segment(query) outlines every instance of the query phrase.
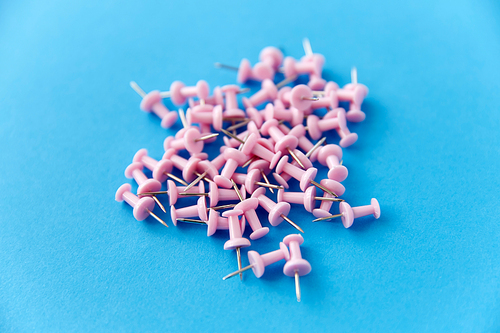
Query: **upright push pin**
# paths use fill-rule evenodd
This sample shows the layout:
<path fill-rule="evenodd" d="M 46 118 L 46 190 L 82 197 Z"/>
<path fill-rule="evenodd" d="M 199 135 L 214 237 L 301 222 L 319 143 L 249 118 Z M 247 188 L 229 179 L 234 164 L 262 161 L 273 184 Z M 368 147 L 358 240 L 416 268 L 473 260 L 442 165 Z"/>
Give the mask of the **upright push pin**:
<path fill-rule="evenodd" d="M 164 128 L 169 128 L 176 122 L 178 117 L 177 113 L 173 111 L 169 111 L 166 107 L 162 102 L 162 97 L 160 92 L 156 90 L 152 91 L 147 94 L 144 91 L 135 81 L 131 81 L 130 85 L 143 99 L 140 105 L 141 110 L 148 112 L 154 112 L 161 120 L 161 126 Z"/>
<path fill-rule="evenodd" d="M 311 267 L 310 263 L 306 260 L 302 258 L 300 247 L 304 240 L 300 234 L 294 234 L 284 237 L 283 242 L 289 247 L 290 253 L 290 259 L 286 263 L 283 269 L 284 274 L 288 276 L 295 276 L 295 285 L 297 300 L 299 303 L 301 300 L 301 292 L 300 285 L 299 276 L 303 276 L 309 274 L 311 271 Z"/>
<path fill-rule="evenodd" d="M 380 217 L 381 213 L 380 207 L 377 199 L 373 198 L 371 200 L 371 204 L 369 205 L 355 207 L 351 207 L 347 202 L 340 202 L 339 208 L 340 214 L 327 216 L 313 220 L 315 222 L 332 219 L 337 217 L 341 217 L 344 227 L 347 228 L 351 227 L 355 218 L 372 215 L 377 219 Z"/>
<path fill-rule="evenodd" d="M 139 199 L 136 195 L 131 192 L 131 184 L 124 184 L 120 186 L 115 195 L 115 200 L 119 202 L 125 201 L 131 206 L 133 207 L 133 214 L 137 221 L 141 221 L 146 219 L 150 215 L 165 226 L 168 227 L 166 223 L 152 212 L 154 208 L 155 204 L 154 200 L 150 197 L 144 197 Z"/>
<path fill-rule="evenodd" d="M 231 250 L 236 249 L 238 265 L 238 269 L 241 270 L 242 267 L 241 262 L 241 254 L 240 249 L 243 247 L 247 247 L 251 245 L 250 241 L 247 239 L 242 237 L 242 233 L 238 216 L 243 215 L 243 210 L 234 210 L 225 211 L 222 215 L 228 218 L 229 228 L 229 234 L 230 238 L 224 245 L 224 250 Z M 242 279 L 242 275 L 240 272 L 240 279 Z"/>
<path fill-rule="evenodd" d="M 224 277 L 223 276 L 223 280 L 227 279 L 243 272 L 251 268 L 257 278 L 259 278 L 263 275 L 265 271 L 265 267 L 284 259 L 286 261 L 290 260 L 290 254 L 288 249 L 286 245 L 281 241 L 279 245 L 280 249 L 267 253 L 261 255 L 255 251 L 248 251 L 248 259 L 251 264 L 247 266 Z"/>

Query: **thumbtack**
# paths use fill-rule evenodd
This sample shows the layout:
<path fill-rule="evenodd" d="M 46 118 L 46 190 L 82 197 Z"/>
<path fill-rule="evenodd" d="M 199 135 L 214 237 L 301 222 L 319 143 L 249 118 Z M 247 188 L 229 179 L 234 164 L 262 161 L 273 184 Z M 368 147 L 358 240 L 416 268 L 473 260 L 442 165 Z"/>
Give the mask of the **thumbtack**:
<path fill-rule="evenodd" d="M 316 222 L 325 220 L 329 220 L 334 218 L 341 217 L 344 227 L 347 228 L 351 227 L 355 218 L 361 217 L 369 215 L 374 215 L 375 219 L 379 218 L 381 214 L 380 207 L 378 201 L 374 198 L 371 199 L 371 204 L 369 205 L 355 207 L 351 207 L 347 202 L 342 202 L 339 206 L 340 214 L 327 216 L 313 220 L 313 222 Z"/>
<path fill-rule="evenodd" d="M 290 254 L 288 249 L 286 245 L 282 242 L 279 243 L 280 249 L 267 253 L 261 255 L 255 251 L 248 251 L 248 259 L 251 264 L 247 266 L 224 277 L 223 276 L 223 280 L 227 279 L 243 272 L 251 268 L 257 278 L 259 278 L 263 275 L 265 271 L 265 267 L 284 259 L 285 260 L 290 260 Z"/>
<path fill-rule="evenodd" d="M 326 113 L 322 120 L 323 121 L 329 121 L 332 119 L 339 118 L 339 126 L 335 129 L 341 138 L 339 145 L 340 147 L 344 148 L 348 147 L 356 142 L 359 136 L 355 133 L 351 133 L 347 127 L 345 119 L 346 116 L 344 108 L 338 108 L 333 110 Z"/>
<path fill-rule="evenodd" d="M 223 68 L 233 70 L 238 72 L 237 77 L 237 83 L 244 83 L 251 79 L 252 80 L 261 81 L 265 79 L 272 79 L 275 73 L 272 67 L 266 64 L 262 63 L 258 63 L 252 68 L 249 61 L 246 59 L 242 59 L 239 67 L 222 64 L 217 61 L 214 65 L 218 68 Z"/>
<path fill-rule="evenodd" d="M 177 105 L 182 105 L 186 103 L 187 98 L 197 96 L 201 100 L 205 100 L 209 95 L 209 91 L 210 91 L 208 83 L 203 80 L 199 80 L 195 86 L 185 86 L 185 84 L 180 81 L 175 81 L 171 84 L 169 92 L 160 92 L 161 96 L 165 98 L 170 97 L 173 103 Z"/>
<path fill-rule="evenodd" d="M 202 105 L 192 108 L 194 109 L 189 108 L 186 113 L 186 120 L 188 124 L 196 123 L 212 125 L 215 131 L 219 131 L 222 127 L 222 107 L 218 105 L 214 107 L 208 104 Z M 218 135 L 218 134 L 212 136 L 214 137 Z M 197 108 L 200 109 L 202 110 L 197 110 Z"/>
<path fill-rule="evenodd" d="M 262 134 L 266 135 L 270 135 L 272 139 L 276 142 L 274 148 L 275 153 L 279 151 L 282 153 L 288 151 L 294 160 L 303 168 L 305 168 L 302 162 L 296 156 L 293 151 L 298 145 L 298 141 L 297 137 L 290 135 L 285 135 L 278 127 L 278 121 L 275 119 L 268 120 L 262 125 L 261 130 Z"/>
<path fill-rule="evenodd" d="M 310 115 L 307 119 L 307 125 L 309 134 L 313 140 L 317 140 L 321 137 L 323 132 L 326 132 L 333 129 L 342 128 L 342 129 L 346 128 L 345 110 L 339 107 L 338 109 L 331 111 L 331 115 L 335 114 L 335 117 L 330 116 L 328 117 L 324 116 L 321 120 L 315 115 Z"/>
<path fill-rule="evenodd" d="M 342 159 L 342 149 L 336 145 L 331 144 L 325 146 L 321 148 L 318 155 L 318 159 L 319 163 L 329 168 L 328 177 L 330 179 L 340 182 L 346 179 L 348 175 L 348 171 L 346 167 L 340 164 L 340 160 Z"/>
<path fill-rule="evenodd" d="M 204 196 L 203 196 L 198 199 L 196 206 L 194 205 L 176 209 L 175 206 L 171 206 L 171 219 L 174 225 L 177 226 L 177 218 L 187 218 L 199 216 L 200 220 L 206 221 L 208 218 L 207 213 L 206 200 Z"/>
<path fill-rule="evenodd" d="M 270 168 L 272 169 L 275 167 L 281 156 L 281 152 L 279 151 L 275 153 L 268 149 L 267 149 L 258 142 L 259 138 L 253 132 L 244 143 L 242 141 L 243 145 L 242 152 L 247 155 L 251 155 L 252 154 L 258 156 L 267 161 L 270 162 Z"/>
<path fill-rule="evenodd" d="M 241 262 L 241 256 L 240 247 L 247 247 L 251 245 L 250 241 L 247 239 L 242 237 L 242 233 L 238 216 L 243 215 L 243 211 L 232 209 L 234 210 L 224 212 L 222 215 L 228 218 L 229 228 L 229 234 L 230 238 L 224 245 L 224 250 L 231 250 L 236 249 L 238 265 L 239 271 L 242 267 Z M 240 279 L 242 279 L 242 275 L 240 272 Z"/>
<path fill-rule="evenodd" d="M 298 62 L 294 58 L 290 57 L 285 57 L 282 69 L 286 78 L 303 74 L 310 74 L 308 75 L 314 74 L 318 76 L 321 76 L 323 64 L 324 64 L 324 58 L 320 57 L 315 57 L 312 55 L 306 59 L 307 61 L 302 60 Z"/>
<path fill-rule="evenodd" d="M 131 184 L 124 184 L 120 186 L 115 195 L 115 200 L 120 202 L 125 200 L 129 205 L 133 207 L 133 214 L 135 218 L 139 221 L 146 219 L 150 215 L 153 217 L 159 222 L 168 227 L 166 223 L 152 212 L 154 208 L 155 204 L 154 200 L 150 197 L 144 197 L 139 199 L 136 195 L 131 192 Z"/>
<path fill-rule="evenodd" d="M 135 81 L 131 81 L 130 85 L 143 99 L 140 105 L 141 109 L 146 112 L 154 112 L 161 120 L 161 126 L 164 128 L 169 128 L 176 122 L 177 118 L 177 114 L 173 111 L 169 111 L 166 107 L 162 102 L 162 97 L 159 91 L 155 90 L 147 94 L 143 91 Z"/>
<path fill-rule="evenodd" d="M 138 193 L 159 191 L 161 188 L 161 183 L 155 179 L 148 179 L 143 172 L 143 164 L 139 162 L 134 162 L 128 166 L 125 171 L 125 176 L 128 178 L 134 178 L 138 185 Z M 156 202 L 163 211 L 166 212 L 163 206 L 155 196 L 153 196 L 153 200 Z"/>
<path fill-rule="evenodd" d="M 212 178 L 216 176 L 218 173 L 217 169 L 208 161 L 204 160 L 202 162 L 201 158 L 207 158 L 205 153 L 201 154 L 194 155 L 188 160 L 176 154 L 175 149 L 167 149 L 163 157 L 164 160 L 170 160 L 173 164 L 178 170 L 182 171 L 182 175 L 188 182 L 192 182 L 196 177 L 201 175 L 198 171 L 203 170 L 207 172 L 208 176 Z M 212 181 L 209 178 L 206 177 L 202 178 L 208 182 Z M 168 142 L 163 145 L 169 146 Z M 198 156 L 202 157 L 200 158 L 196 156 Z"/>
<path fill-rule="evenodd" d="M 255 240 L 260 238 L 264 236 L 269 232 L 269 228 L 262 226 L 258 217 L 255 210 L 259 205 L 259 201 L 255 198 L 243 199 L 235 182 L 232 180 L 233 187 L 239 198 L 241 202 L 235 206 L 234 210 L 240 210 L 244 212 L 244 215 L 250 226 L 253 232 L 250 235 L 250 239 Z"/>
<path fill-rule="evenodd" d="M 261 207 L 262 207 L 269 213 L 268 218 L 269 222 L 272 226 L 276 226 L 280 224 L 284 220 L 301 232 L 304 233 L 301 227 L 288 218 L 287 216 L 291 208 L 289 203 L 283 202 L 276 203 L 266 196 L 265 195 L 265 188 L 259 188 L 252 193 L 252 198 L 257 198 Z"/>
<path fill-rule="evenodd" d="M 231 188 L 232 185 L 230 180 L 233 174 L 239 165 L 241 165 L 248 160 L 248 156 L 242 152 L 233 148 L 227 148 L 224 152 L 224 156 L 226 160 L 226 163 L 224 167 L 221 171 L 220 175 L 215 176 L 214 179 L 217 185 L 227 188 Z"/>
<path fill-rule="evenodd" d="M 277 202 L 286 202 L 305 205 L 303 206 L 308 212 L 312 212 L 315 207 L 315 200 L 319 200 L 334 201 L 341 202 L 345 200 L 341 199 L 335 198 L 330 198 L 320 197 L 316 196 L 316 187 L 310 186 L 303 192 L 286 192 L 283 190 L 278 190 Z"/>
<path fill-rule="evenodd" d="M 186 182 L 172 174 L 171 175 L 173 165 L 171 161 L 162 159 L 163 160 L 158 161 L 148 156 L 148 151 L 145 149 L 141 149 L 134 155 L 133 162 L 139 162 L 143 164 L 146 168 L 152 171 L 153 178 L 157 180 L 162 183 L 166 181 L 168 176 L 169 177 L 186 186 L 188 186 Z"/>
<path fill-rule="evenodd" d="M 210 207 L 213 209 L 220 201 L 224 201 L 239 200 L 240 195 L 241 196 L 246 199 L 246 191 L 243 185 L 242 188 L 243 196 L 240 191 L 236 192 L 232 189 L 220 189 L 215 182 L 209 184 L 210 190 L 208 195 L 210 199 Z"/>
<path fill-rule="evenodd" d="M 299 276 L 303 276 L 309 274 L 312 268 L 309 262 L 302 258 L 300 246 L 303 242 L 303 237 L 299 234 L 294 234 L 284 237 L 283 242 L 289 247 L 290 255 L 290 259 L 286 263 L 283 269 L 284 274 L 288 276 L 295 276 L 295 285 L 297 301 L 300 302 L 301 300 L 301 292 L 300 285 Z"/>
<path fill-rule="evenodd" d="M 272 101 L 277 98 L 278 90 L 275 84 L 271 80 L 267 79 L 262 82 L 261 86 L 261 90 L 260 90 L 250 97 L 242 99 L 243 103 L 246 108 L 255 107 L 260 105 L 267 101 Z"/>
<path fill-rule="evenodd" d="M 253 161 L 249 166 L 248 171 L 254 170 L 255 169 L 259 170 L 260 173 L 262 177 L 267 185 L 272 185 L 269 181 L 269 180 L 266 174 L 270 173 L 271 171 L 269 167 L 269 162 L 268 162 L 264 160 Z M 274 194 L 273 188 L 269 187 L 270 192 Z"/>
<path fill-rule="evenodd" d="M 184 190 L 184 192 L 186 192 L 195 185 L 202 179 L 207 175 L 207 171 L 206 171 L 201 174 L 187 186 L 186 187 Z"/>

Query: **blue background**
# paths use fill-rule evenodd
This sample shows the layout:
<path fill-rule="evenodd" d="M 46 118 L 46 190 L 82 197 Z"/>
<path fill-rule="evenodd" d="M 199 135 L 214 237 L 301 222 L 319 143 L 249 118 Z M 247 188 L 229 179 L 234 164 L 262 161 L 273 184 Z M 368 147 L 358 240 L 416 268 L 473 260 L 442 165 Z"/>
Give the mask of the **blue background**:
<path fill-rule="evenodd" d="M 85 1 L 1 1 L 0 6 L 0 332 L 50 331 L 263 331 L 496 331 L 500 330 L 499 181 L 500 70 L 499 7 L 496 1 L 422 1 L 411 4 L 398 1 L 323 1 L 316 3 L 271 2 Z M 282 264 L 273 265 L 260 280 L 247 271 L 243 283 L 237 278 L 222 282 L 221 277 L 236 268 L 235 253 L 222 249 L 226 233 L 206 238 L 206 227 L 184 224 L 174 228 L 166 214 L 168 229 L 151 219 L 137 223 L 127 205 L 114 202 L 114 192 L 126 179 L 122 173 L 138 149 L 147 147 L 152 157 L 161 157 L 163 139 L 180 127 L 167 131 L 159 127 L 159 119 L 138 110 L 140 98 L 128 85 L 134 79 L 146 90 L 167 89 L 174 79 L 191 84 L 205 78 L 212 86 L 235 83 L 235 72 L 213 68 L 214 61 L 237 65 L 243 56 L 256 63 L 260 49 L 273 44 L 295 59 L 303 55 L 301 39 L 309 36 L 313 50 L 326 56 L 324 77 L 342 85 L 349 82 L 351 65 L 358 66 L 359 80 L 371 89 L 364 105 L 367 120 L 349 127 L 359 134 L 359 142 L 344 151 L 344 161 L 349 170 L 344 198 L 353 205 L 364 205 L 374 196 L 381 203 L 381 219 L 359 218 L 351 229 L 344 229 L 340 222 L 311 224 L 311 216 L 296 206 L 291 217 L 305 229 L 303 254 L 314 266 L 311 274 L 301 279 L 303 301 L 296 303 L 293 279 L 282 275 Z M 295 230 L 283 223 L 251 247 L 262 253 L 275 249 L 283 237 Z M 331 135 L 328 142 L 337 143 L 338 137 Z"/>

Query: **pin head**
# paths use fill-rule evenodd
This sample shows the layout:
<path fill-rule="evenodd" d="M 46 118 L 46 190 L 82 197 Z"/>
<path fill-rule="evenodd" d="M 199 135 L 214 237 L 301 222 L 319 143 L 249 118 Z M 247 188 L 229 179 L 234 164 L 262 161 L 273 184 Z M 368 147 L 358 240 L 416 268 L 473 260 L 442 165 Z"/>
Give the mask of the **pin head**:
<path fill-rule="evenodd" d="M 300 180 L 300 184 L 299 185 L 302 191 L 306 191 L 305 190 L 311 182 L 312 181 L 313 181 L 316 176 L 317 172 L 317 169 L 315 168 L 310 168 L 305 171 Z"/>
<path fill-rule="evenodd" d="M 139 162 L 133 162 L 126 168 L 124 173 L 126 177 L 130 179 L 133 178 L 133 173 L 135 170 L 139 170 L 142 171 L 143 169 L 143 164 Z"/>
<path fill-rule="evenodd" d="M 201 153 L 203 149 L 204 145 L 204 141 L 195 141 L 201 137 L 201 133 L 200 132 L 197 128 L 194 127 L 190 127 L 184 134 L 185 148 L 191 153 Z"/>
<path fill-rule="evenodd" d="M 312 106 L 312 101 L 304 98 L 313 98 L 312 90 L 308 86 L 301 84 L 303 85 L 298 85 L 294 87 L 291 91 L 290 96 L 290 101 L 291 105 L 301 111 L 305 111 L 310 108 L 311 104 Z"/>
<path fill-rule="evenodd" d="M 277 173 L 273 173 L 273 176 L 278 183 L 286 189 L 290 188 L 287 182 L 282 176 Z"/>
<path fill-rule="evenodd" d="M 210 210 L 209 213 L 207 224 L 208 228 L 207 229 L 207 236 L 209 237 L 213 235 L 216 232 L 218 224 L 219 218 L 219 214 L 218 212 L 214 210 Z"/>
<path fill-rule="evenodd" d="M 185 103 L 186 102 L 186 98 L 182 95 L 181 90 L 181 89 L 185 87 L 185 84 L 180 81 L 173 81 L 170 87 L 170 91 L 172 103 L 176 105 L 181 105 Z"/>
<path fill-rule="evenodd" d="M 269 213 L 268 220 L 269 218 L 269 222 L 272 226 L 276 226 L 278 225 L 283 221 L 283 217 L 280 216 L 283 215 L 287 216 L 290 211 L 291 207 L 289 203 L 285 202 L 279 202 L 281 203 L 277 203 Z"/>
<path fill-rule="evenodd" d="M 204 100 L 208 98 L 210 90 L 209 87 L 208 83 L 204 80 L 199 80 L 196 85 L 196 89 L 197 95 L 199 98 Z"/>
<path fill-rule="evenodd" d="M 190 183 L 197 178 L 195 172 L 197 172 L 198 165 L 201 161 L 201 159 L 193 156 L 193 157 L 189 158 L 185 166 L 182 171 L 182 175 L 185 180 Z"/>
<path fill-rule="evenodd" d="M 339 196 L 343 195 L 345 192 L 345 188 L 342 184 L 337 181 L 330 179 L 324 179 L 320 181 L 320 184 L 327 189 Z"/>
<path fill-rule="evenodd" d="M 141 163 L 142 162 L 142 158 L 147 156 L 148 154 L 148 153 L 147 149 L 144 149 L 144 148 L 137 151 L 133 158 L 133 162 L 137 162 Z"/>
<path fill-rule="evenodd" d="M 381 213 L 380 206 L 377 199 L 373 198 L 371 200 L 371 206 L 372 206 L 374 210 L 374 214 L 375 219 L 378 219 L 380 217 Z"/>
<path fill-rule="evenodd" d="M 280 65 L 283 60 L 283 54 L 279 49 L 275 47 L 270 46 L 263 49 L 262 49 L 259 55 L 259 60 L 262 62 L 266 62 L 266 60 L 270 62 L 272 67 L 275 71 L 279 68 Z"/>
<path fill-rule="evenodd" d="M 319 127 L 318 123 L 320 119 L 315 115 L 309 115 L 307 119 L 307 125 L 309 134 L 313 140 L 317 140 L 321 138 L 322 132 Z"/>
<path fill-rule="evenodd" d="M 341 217 L 342 222 L 345 228 L 349 228 L 353 224 L 354 218 L 354 214 L 352 209 L 350 205 L 346 202 L 341 202 L 339 206 L 339 210 L 341 214 L 343 214 Z"/>
<path fill-rule="evenodd" d="M 348 121 L 353 122 L 361 122 L 365 120 L 366 116 L 366 115 L 363 111 L 359 110 L 359 106 L 356 106 L 352 105 L 350 110 L 347 112 L 346 117 Z"/>
<path fill-rule="evenodd" d="M 266 79 L 262 82 L 261 89 L 266 91 L 268 95 L 268 99 L 270 100 L 274 100 L 277 98 L 278 90 L 276 86 L 273 81 L 269 79 Z"/>
<path fill-rule="evenodd" d="M 138 186 L 137 192 L 138 194 L 148 192 L 156 192 L 161 190 L 161 183 L 155 179 L 148 179 Z"/>
<path fill-rule="evenodd" d="M 249 193 L 254 193 L 256 189 L 257 185 L 256 186 L 255 182 L 259 182 L 261 179 L 261 175 L 259 170 L 257 169 L 253 169 L 248 172 L 245 182 L 245 187 Z M 262 190 L 265 192 L 265 189 Z"/>
<path fill-rule="evenodd" d="M 265 63 L 259 62 L 254 65 L 253 70 L 253 76 L 258 80 L 267 80 L 271 79 L 272 80 L 274 78 L 275 72 L 272 67 Z"/>
<path fill-rule="evenodd" d="M 250 77 L 252 73 L 252 70 L 251 65 L 248 59 L 243 58 L 240 63 L 240 64 L 237 75 L 237 82 L 240 83 L 245 83 Z M 224 86 L 223 89 L 224 91 Z M 238 89 L 239 91 L 239 86 Z"/>
<path fill-rule="evenodd" d="M 259 202 L 257 198 L 249 198 L 237 204 L 234 208 L 236 210 L 240 210 L 244 212 L 245 212 L 249 210 L 254 210 L 258 208 Z"/>
<path fill-rule="evenodd" d="M 152 174 L 154 179 L 155 179 L 162 183 L 166 181 L 168 177 L 168 175 L 167 174 L 172 172 L 173 167 L 173 163 L 169 160 L 165 159 L 163 159 L 158 162 L 153 170 Z"/>
<path fill-rule="evenodd" d="M 119 187 L 115 194 L 115 199 L 117 202 L 121 202 L 124 200 L 123 197 L 124 193 L 132 191 L 131 190 L 131 185 L 127 183 L 125 183 Z"/>
<path fill-rule="evenodd" d="M 246 109 L 246 113 L 247 115 L 255 124 L 259 128 L 261 127 L 263 122 L 263 118 L 259 111 L 253 107 L 250 107 Z"/>
<path fill-rule="evenodd" d="M 168 192 L 169 198 L 169 202 L 170 206 L 174 206 L 177 201 L 178 197 L 178 192 L 177 188 L 175 184 L 172 180 L 168 180 L 167 183 Z M 174 220 L 172 220 L 174 223 L 175 224 Z"/>
<path fill-rule="evenodd" d="M 144 197 L 140 199 L 139 200 L 133 210 L 133 214 L 135 218 L 139 221 L 141 221 L 147 218 L 153 210 L 155 206 L 155 204 L 154 200 L 150 197 Z"/>
<path fill-rule="evenodd" d="M 206 199 L 205 196 L 201 196 L 198 200 L 197 202 L 198 214 L 201 220 L 205 221 L 208 220 L 207 211 Z"/>
<path fill-rule="evenodd" d="M 248 166 L 248 170 L 250 171 L 255 169 L 260 171 L 261 170 L 266 174 L 267 174 L 271 171 L 269 167 L 270 163 L 268 161 L 264 160 L 258 160 L 253 162 Z"/>
<path fill-rule="evenodd" d="M 145 96 L 144 97 L 140 104 L 140 109 L 143 111 L 147 112 L 151 112 L 153 105 L 162 101 L 162 98 L 160 93 L 158 90 L 154 90 L 149 93 Z"/>
<path fill-rule="evenodd" d="M 309 212 L 313 212 L 312 211 L 315 207 L 316 199 L 315 201 L 316 193 L 316 187 L 314 186 L 309 186 L 304 193 L 305 198 L 304 199 L 304 205 L 305 209 Z"/>

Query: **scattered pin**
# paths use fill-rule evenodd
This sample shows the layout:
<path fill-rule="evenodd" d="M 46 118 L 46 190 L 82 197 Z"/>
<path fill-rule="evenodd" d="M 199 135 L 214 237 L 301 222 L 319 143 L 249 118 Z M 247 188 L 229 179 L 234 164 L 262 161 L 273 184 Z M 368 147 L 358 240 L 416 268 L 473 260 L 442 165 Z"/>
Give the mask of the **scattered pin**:
<path fill-rule="evenodd" d="M 152 212 L 155 205 L 155 201 L 150 197 L 146 197 L 140 198 L 131 192 L 131 184 L 124 184 L 120 186 L 115 195 L 115 200 L 119 202 L 124 201 L 133 207 L 133 214 L 135 218 L 139 221 L 146 219 L 150 215 L 165 226 L 168 227 L 166 223 Z"/>
<path fill-rule="evenodd" d="M 213 133 L 199 138 L 194 140 L 196 141 L 195 142 L 207 140 L 218 136 L 220 134 L 218 133 Z"/>
<path fill-rule="evenodd" d="M 300 302 L 301 300 L 301 294 L 299 277 L 309 274 L 311 271 L 311 266 L 308 261 L 302 258 L 300 247 L 304 240 L 300 234 L 293 234 L 285 237 L 282 241 L 289 247 L 290 255 L 290 259 L 286 263 L 283 269 L 284 274 L 288 276 L 294 276 L 295 280 L 295 285 L 297 301 Z"/>
<path fill-rule="evenodd" d="M 185 193 L 187 191 L 195 185 L 202 179 L 207 175 L 207 171 L 206 171 L 201 174 L 199 174 L 197 178 L 190 183 L 184 190 Z"/>

